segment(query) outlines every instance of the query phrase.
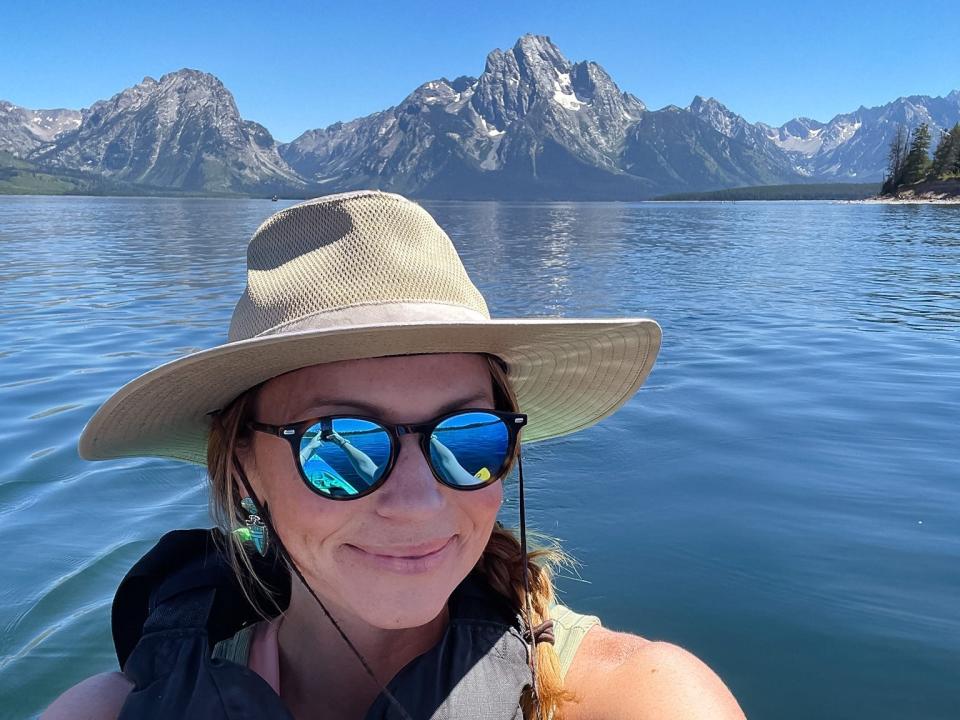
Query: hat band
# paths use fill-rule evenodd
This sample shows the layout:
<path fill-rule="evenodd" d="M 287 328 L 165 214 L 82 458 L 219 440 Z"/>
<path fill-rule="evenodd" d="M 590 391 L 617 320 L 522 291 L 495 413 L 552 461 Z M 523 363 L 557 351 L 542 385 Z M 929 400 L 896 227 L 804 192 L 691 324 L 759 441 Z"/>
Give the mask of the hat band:
<path fill-rule="evenodd" d="M 320 311 L 273 327 L 254 336 L 263 337 L 311 330 L 334 329 L 355 326 L 398 324 L 408 324 L 420 322 L 465 323 L 489 322 L 490 318 L 485 314 L 463 306 L 440 303 L 418 302 L 393 302 L 359 305 Z"/>

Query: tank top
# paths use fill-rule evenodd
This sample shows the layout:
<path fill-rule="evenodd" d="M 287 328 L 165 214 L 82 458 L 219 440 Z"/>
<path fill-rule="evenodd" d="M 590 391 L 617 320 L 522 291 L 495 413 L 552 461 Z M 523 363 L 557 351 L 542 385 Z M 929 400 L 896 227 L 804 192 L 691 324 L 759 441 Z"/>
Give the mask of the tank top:
<path fill-rule="evenodd" d="M 279 664 L 277 634 L 282 616 L 271 621 L 262 621 L 241 629 L 233 636 L 216 644 L 212 655 L 248 667 L 262 677 L 279 696 Z M 565 677 L 571 666 L 577 651 L 587 632 L 601 622 L 597 616 L 579 614 L 562 605 L 556 604 L 550 608 L 550 615 L 554 622 L 554 647 L 559 659 L 561 681 Z"/>

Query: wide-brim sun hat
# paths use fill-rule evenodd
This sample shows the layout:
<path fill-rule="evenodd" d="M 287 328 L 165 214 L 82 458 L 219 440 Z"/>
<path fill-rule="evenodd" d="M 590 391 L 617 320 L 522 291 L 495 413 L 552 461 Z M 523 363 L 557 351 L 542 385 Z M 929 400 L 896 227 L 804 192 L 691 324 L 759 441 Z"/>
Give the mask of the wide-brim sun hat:
<path fill-rule="evenodd" d="M 315 198 L 275 213 L 254 232 L 247 251 L 247 285 L 234 310 L 226 343 L 163 364 L 125 384 L 99 408 L 82 431 L 78 447 L 81 458 L 95 460 L 135 456 L 167 457 L 205 465 L 210 418 L 246 390 L 276 376 L 311 365 L 354 359 L 426 353 L 488 353 L 503 359 L 521 411 L 529 416 L 520 438 L 524 444 L 567 435 L 590 426 L 617 410 L 639 389 L 651 371 L 660 346 L 661 329 L 653 319 L 639 317 L 580 319 L 556 317 L 491 318 L 484 298 L 469 277 L 449 237 L 422 206 L 400 195 L 370 189 Z"/>

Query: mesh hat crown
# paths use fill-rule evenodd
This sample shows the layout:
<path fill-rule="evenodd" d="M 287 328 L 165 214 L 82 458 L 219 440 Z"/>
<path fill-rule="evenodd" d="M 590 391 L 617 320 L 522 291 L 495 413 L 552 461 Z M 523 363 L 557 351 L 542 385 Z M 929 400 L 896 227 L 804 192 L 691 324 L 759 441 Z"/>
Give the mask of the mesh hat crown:
<path fill-rule="evenodd" d="M 586 428 L 615 411 L 639 389 L 651 370 L 661 343 L 660 327 L 650 318 L 491 318 L 486 303 L 470 279 L 450 239 L 425 209 L 398 194 L 366 190 L 320 197 L 286 208 L 267 219 L 254 233 L 247 252 L 247 284 L 233 313 L 226 343 L 173 360 L 128 382 L 104 402 L 84 428 L 77 446 L 81 457 L 92 460 L 131 456 L 158 456 L 204 464 L 211 417 L 244 391 L 271 378 L 307 366 L 353 359 L 427 353 L 488 353 L 502 358 L 521 410 L 529 416 L 520 441 L 526 443 L 564 435 Z"/>
<path fill-rule="evenodd" d="M 423 304 L 416 315 L 484 320 L 490 317 L 484 298 L 472 283 L 449 237 L 422 207 L 396 194 L 363 191 L 327 196 L 297 205 L 273 215 L 257 229 L 247 249 L 248 284 L 235 310 L 229 332 L 230 342 L 309 325 L 314 328 L 327 322 L 355 322 L 374 317 L 373 309 L 357 310 L 348 317 L 336 310 L 388 303 Z M 412 309 L 404 306 L 395 311 L 410 313 Z"/>

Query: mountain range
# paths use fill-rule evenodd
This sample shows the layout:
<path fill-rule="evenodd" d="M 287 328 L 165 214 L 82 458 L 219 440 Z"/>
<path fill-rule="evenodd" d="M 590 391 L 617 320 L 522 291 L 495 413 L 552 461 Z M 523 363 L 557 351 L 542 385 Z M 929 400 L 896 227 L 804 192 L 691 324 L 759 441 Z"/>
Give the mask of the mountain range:
<path fill-rule="evenodd" d="M 910 128 L 928 122 L 934 138 L 960 121 L 960 90 L 943 97 L 913 96 L 839 115 L 825 123 L 801 117 L 777 127 L 749 122 L 712 98 L 696 96 L 688 107 L 669 106 L 654 110 L 618 85 L 597 62 L 570 62 L 547 36 L 527 34 L 510 49 L 489 52 L 480 77 L 437 78 L 419 86 L 398 104 L 362 118 L 306 131 L 290 143 L 278 143 L 264 126 L 241 117 L 231 92 L 214 75 L 186 68 L 136 85 L 84 109 L 29 110 L 0 100 L 0 185 L 21 173 L 69 181 L 77 192 L 93 186 L 115 192 L 172 192 L 230 194 L 276 194 L 301 197 L 373 186 L 425 199 L 632 200 L 685 191 L 703 191 L 742 186 L 816 182 L 880 182 L 885 171 L 887 148 L 899 122 Z"/>

